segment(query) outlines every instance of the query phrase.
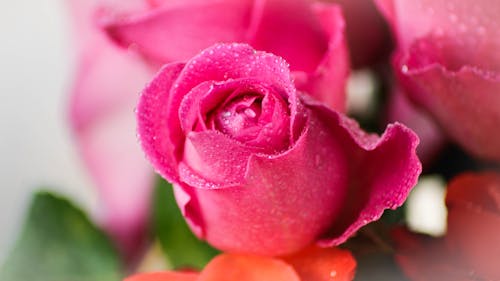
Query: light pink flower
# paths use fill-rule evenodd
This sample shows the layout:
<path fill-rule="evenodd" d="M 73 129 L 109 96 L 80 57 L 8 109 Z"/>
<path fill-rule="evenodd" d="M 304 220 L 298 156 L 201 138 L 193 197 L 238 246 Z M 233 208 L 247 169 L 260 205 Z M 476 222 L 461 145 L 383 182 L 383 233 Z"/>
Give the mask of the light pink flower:
<path fill-rule="evenodd" d="M 345 111 L 345 84 L 349 69 L 349 62 L 344 35 L 344 22 L 339 8 L 333 4 L 302 0 L 275 0 L 271 1 L 259 0 L 195 0 L 171 1 L 153 1 L 157 8 L 124 16 L 109 15 L 101 20 L 110 37 L 124 47 L 132 46 L 155 63 L 163 63 L 179 60 L 186 60 L 212 44 L 222 42 L 245 42 L 257 49 L 274 53 L 283 57 L 289 62 L 298 88 L 323 101 L 335 109 Z"/>
<path fill-rule="evenodd" d="M 143 92 L 138 107 L 139 134 L 144 151 L 156 170 L 173 184 L 177 201 L 192 230 L 200 237 L 222 250 L 270 255 L 280 255 L 296 251 L 314 241 L 326 246 L 340 244 L 364 225 L 380 217 L 384 209 L 401 206 L 422 168 L 414 152 L 419 138 L 410 130 L 399 124 L 390 125 L 382 137 L 364 133 L 354 121 L 296 91 L 287 63 L 281 58 L 269 53 L 257 51 L 245 44 L 219 44 L 202 52 L 187 62 L 167 64 L 148 85 Z"/>
<path fill-rule="evenodd" d="M 93 22 L 96 1 L 70 0 L 69 5 L 74 24 L 77 61 L 77 68 L 69 106 L 69 118 L 82 159 L 91 177 L 95 182 L 100 200 L 100 216 L 101 222 L 127 258 L 133 258 L 144 244 L 149 198 L 154 179 L 152 170 L 144 158 L 135 134 L 134 108 L 138 97 L 138 93 L 153 73 L 137 55 L 117 47 L 103 34 Z"/>
<path fill-rule="evenodd" d="M 408 1 L 376 0 L 379 6 L 391 24 L 398 42 L 398 50 L 395 57 L 395 67 L 400 81 L 412 100 L 430 113 L 453 139 L 474 155 L 487 159 L 499 161 L 500 157 L 500 98 L 500 25 L 498 18 L 500 11 L 500 2 L 489 0 L 468 1 L 464 0 L 453 1 L 431 0 Z"/>

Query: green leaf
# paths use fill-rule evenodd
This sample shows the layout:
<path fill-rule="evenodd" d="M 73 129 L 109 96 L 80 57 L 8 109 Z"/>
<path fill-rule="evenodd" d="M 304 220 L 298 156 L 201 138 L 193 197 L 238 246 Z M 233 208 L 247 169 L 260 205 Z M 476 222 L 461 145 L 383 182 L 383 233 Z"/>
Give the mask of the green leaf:
<path fill-rule="evenodd" d="M 47 281 L 116 281 L 121 280 L 121 267 L 117 253 L 110 241 L 104 233 L 93 225 L 85 214 L 66 199 L 51 194 L 47 192 L 37 192 L 34 197 L 22 233 L 12 251 L 0 269 L 0 281 L 24 281 L 28 280 Z"/>
<path fill-rule="evenodd" d="M 219 252 L 208 245 L 208 244 L 196 238 L 187 225 L 176 203 L 173 193 L 172 185 L 160 178 L 154 192 L 153 202 L 153 224 L 155 233 L 159 240 L 163 250 L 168 257 L 171 264 L 174 268 L 182 268 L 184 267 L 201 269 Z"/>

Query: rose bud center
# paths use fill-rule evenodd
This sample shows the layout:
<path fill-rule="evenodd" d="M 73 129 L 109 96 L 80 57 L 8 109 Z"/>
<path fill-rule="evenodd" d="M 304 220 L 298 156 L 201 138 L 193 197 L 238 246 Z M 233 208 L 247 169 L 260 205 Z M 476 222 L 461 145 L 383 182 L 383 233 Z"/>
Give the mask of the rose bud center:
<path fill-rule="evenodd" d="M 263 152 L 269 153 L 273 153 L 286 150 L 290 143 L 290 121 L 288 104 L 283 97 L 273 90 L 266 87 L 258 87 L 258 89 L 246 85 L 223 94 L 226 98 L 206 114 L 206 125 L 207 129 L 217 130 L 244 144 L 257 148 Z"/>

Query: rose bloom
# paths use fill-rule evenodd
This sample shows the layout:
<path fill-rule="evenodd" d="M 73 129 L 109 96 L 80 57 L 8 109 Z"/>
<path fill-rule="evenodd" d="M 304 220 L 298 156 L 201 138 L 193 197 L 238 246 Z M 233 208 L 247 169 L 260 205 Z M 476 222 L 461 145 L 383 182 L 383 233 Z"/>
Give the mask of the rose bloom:
<path fill-rule="evenodd" d="M 99 1 L 71 0 L 69 4 L 74 22 L 76 49 L 79 59 L 69 107 L 70 122 L 78 145 L 78 149 L 89 172 L 96 184 L 102 203 L 100 213 L 103 224 L 126 255 L 133 256 L 141 249 L 147 233 L 146 227 L 149 199 L 154 181 L 154 176 L 149 164 L 145 161 L 135 135 L 134 109 L 141 89 L 163 63 L 187 59 L 216 42 L 244 41 L 264 50 L 273 52 L 286 58 L 290 64 L 297 86 L 336 109 L 343 112 L 345 105 L 344 85 L 349 68 L 348 56 L 344 36 L 344 21 L 339 8 L 332 4 L 301 0 L 259 1 L 240 0 L 236 1 L 204 0 L 162 1 L 130 0 L 126 1 L 108 0 Z"/>
<path fill-rule="evenodd" d="M 448 228 L 445 238 L 432 238 L 409 233 L 403 230 L 398 230 L 395 234 L 395 239 L 397 243 L 397 252 L 396 259 L 410 279 L 418 281 L 477 280 L 500 280 L 500 268 L 498 267 L 500 254 L 500 174 L 491 172 L 485 172 L 476 174 L 469 173 L 458 176 L 449 184 L 446 197 L 446 204 L 448 208 Z"/>
<path fill-rule="evenodd" d="M 236 254 L 222 254 L 214 258 L 200 273 L 190 272 L 166 272 L 146 273 L 135 275 L 124 280 L 127 281 L 232 281 L 236 280 L 247 281 L 324 281 L 332 280 L 343 281 L 349 281 L 353 279 L 355 271 L 356 263 L 349 251 L 333 248 L 323 249 L 315 247 L 309 247 L 293 255 L 277 258 Z"/>
<path fill-rule="evenodd" d="M 214 246 L 226 251 L 268 255 L 282 255 L 296 251 L 317 240 L 324 246 L 339 245 L 364 225 L 380 217 L 384 209 L 401 206 L 422 169 L 415 152 L 418 137 L 401 124 L 390 125 L 382 137 L 364 133 L 354 121 L 296 90 L 288 65 L 283 59 L 272 54 L 254 50 L 247 44 L 217 44 L 184 63 L 166 64 L 143 91 L 137 109 L 139 138 L 147 157 L 158 173 L 173 183 L 177 201 L 191 228 L 198 237 L 205 239 Z"/>
<path fill-rule="evenodd" d="M 376 0 L 392 26 L 398 45 L 394 60 L 395 70 L 403 87 L 413 101 L 431 114 L 448 135 L 472 154 L 485 159 L 500 161 L 500 100 L 500 26 L 498 18 L 500 11 L 500 2 L 489 0 L 468 1 L 464 0 L 453 1 L 431 0 L 405 1 L 385 0 Z"/>

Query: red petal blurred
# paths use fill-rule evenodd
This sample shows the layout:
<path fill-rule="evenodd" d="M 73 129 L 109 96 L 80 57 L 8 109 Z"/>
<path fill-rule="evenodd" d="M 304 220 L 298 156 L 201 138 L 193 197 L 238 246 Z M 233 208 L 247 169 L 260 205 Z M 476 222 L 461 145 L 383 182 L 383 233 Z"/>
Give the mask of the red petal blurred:
<path fill-rule="evenodd" d="M 301 281 L 329 281 L 333 280 L 338 281 L 348 281 L 353 280 L 355 272 L 356 264 L 355 260 L 349 251 L 335 248 L 321 248 L 314 246 L 312 246 L 296 254 L 282 258 L 288 263 L 292 265 L 300 277 Z"/>
<path fill-rule="evenodd" d="M 245 255 L 231 254 L 221 254 L 212 260 L 201 273 L 198 281 L 283 281 L 299 281 L 301 280 L 291 266 L 278 259 L 263 257 Z"/>
<path fill-rule="evenodd" d="M 194 281 L 198 280 L 198 273 L 176 272 L 158 272 L 156 273 L 148 273 L 138 274 L 127 278 L 123 281 Z"/>
<path fill-rule="evenodd" d="M 492 280 L 500 280 L 500 267 L 499 269 L 500 256 L 500 174 L 490 173 L 483 173 L 481 174 L 466 174 L 458 177 L 452 181 L 448 189 L 446 201 L 448 208 L 448 233 L 446 238 L 451 247 L 459 251 L 462 259 L 474 269 L 479 274 Z"/>

